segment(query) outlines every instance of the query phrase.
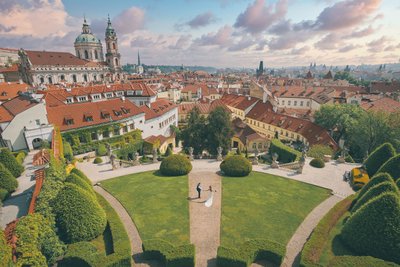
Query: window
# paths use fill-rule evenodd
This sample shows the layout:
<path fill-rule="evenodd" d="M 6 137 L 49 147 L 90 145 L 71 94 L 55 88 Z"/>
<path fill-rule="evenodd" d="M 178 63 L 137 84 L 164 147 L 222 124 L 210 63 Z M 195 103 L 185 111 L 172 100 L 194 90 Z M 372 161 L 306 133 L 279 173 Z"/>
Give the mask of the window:
<path fill-rule="evenodd" d="M 93 95 L 93 99 L 97 100 L 101 98 L 99 94 L 95 94 L 97 95 Z"/>
<path fill-rule="evenodd" d="M 117 57 L 115 60 L 115 65 L 118 66 L 119 65 L 118 62 L 119 64 Z"/>
<path fill-rule="evenodd" d="M 114 95 L 112 93 L 106 93 L 106 98 L 110 98 Z"/>
<path fill-rule="evenodd" d="M 80 52 L 78 50 L 77 52 L 77 57 L 80 58 L 81 58 Z"/>
<path fill-rule="evenodd" d="M 110 49 L 110 45 L 111 44 L 107 43 L 107 49 Z"/>
<path fill-rule="evenodd" d="M 122 114 L 122 112 L 118 110 L 113 110 L 114 114 L 117 116 L 121 116 Z"/>
<path fill-rule="evenodd" d="M 69 103 L 73 103 L 73 99 L 71 98 L 67 98 L 66 102 Z"/>
<path fill-rule="evenodd" d="M 84 116 L 84 120 L 87 122 L 92 122 L 93 120 L 93 116 L 89 114 L 85 115 Z"/>
<path fill-rule="evenodd" d="M 61 75 L 60 78 L 61 81 L 65 81 L 65 75 Z"/>
<path fill-rule="evenodd" d="M 141 100 L 139 103 L 140 106 L 143 106 L 144 104 L 143 100 L 142 102 Z"/>
<path fill-rule="evenodd" d="M 258 146 L 259 149 L 262 149 L 262 143 L 259 143 Z"/>
<path fill-rule="evenodd" d="M 108 138 L 110 135 L 109 131 L 104 131 L 102 135 L 103 135 L 103 138 Z"/>
<path fill-rule="evenodd" d="M 74 120 L 71 118 L 65 118 L 64 121 L 65 125 L 73 125 L 74 124 Z"/>
<path fill-rule="evenodd" d="M 98 136 L 96 132 L 92 132 L 94 133 L 91 133 L 91 139 L 94 140 L 98 140 Z"/>
<path fill-rule="evenodd" d="M 300 106 L 303 106 L 303 101 L 301 101 L 300 104 Z"/>
<path fill-rule="evenodd" d="M 73 75 L 72 76 L 73 82 L 76 83 L 77 82 L 77 78 L 75 74 Z"/>
<path fill-rule="evenodd" d="M 127 133 L 128 131 L 128 126 L 124 126 L 123 129 L 123 133 Z"/>
<path fill-rule="evenodd" d="M 44 82 L 44 78 L 42 77 L 40 77 L 40 83 L 43 84 Z"/>
<path fill-rule="evenodd" d="M 283 105 L 285 105 L 285 100 L 282 100 L 281 103 Z"/>
<path fill-rule="evenodd" d="M 85 57 L 85 59 L 89 59 L 89 54 L 87 50 L 84 51 Z"/>
<path fill-rule="evenodd" d="M 256 143 L 253 143 L 252 147 L 254 148 L 252 149 L 256 149 L 257 145 Z"/>
<path fill-rule="evenodd" d="M 291 105 L 291 101 L 289 99 L 288 104 L 289 107 Z"/>
<path fill-rule="evenodd" d="M 98 59 L 98 54 L 97 50 L 94 51 L 95 59 Z"/>
<path fill-rule="evenodd" d="M 87 97 L 85 96 L 80 96 L 79 98 L 78 96 L 78 101 L 81 102 L 87 101 Z"/>
<path fill-rule="evenodd" d="M 94 81 L 98 80 L 97 79 L 97 76 L 95 74 L 93 77 Z"/>
<path fill-rule="evenodd" d="M 121 109 L 124 114 L 126 114 L 130 113 L 130 109 L 125 109 L 127 108 L 123 107 Z"/>
<path fill-rule="evenodd" d="M 114 135 L 120 135 L 120 129 L 119 128 L 115 128 L 113 132 Z"/>
<path fill-rule="evenodd" d="M 48 83 L 50 84 L 54 83 L 52 81 L 52 78 L 50 77 L 48 77 Z"/>
<path fill-rule="evenodd" d="M 38 119 L 35 120 L 36 125 L 40 126 L 40 120 Z"/>
<path fill-rule="evenodd" d="M 294 106 L 297 106 L 297 101 L 294 101 Z"/>
<path fill-rule="evenodd" d="M 310 101 L 307 101 L 307 105 L 309 108 L 310 104 Z"/>
<path fill-rule="evenodd" d="M 89 81 L 88 80 L 87 74 L 84 74 L 83 77 L 85 82 Z"/>
<path fill-rule="evenodd" d="M 110 113 L 106 111 L 102 111 L 101 113 L 101 117 L 104 119 L 110 118 Z"/>
<path fill-rule="evenodd" d="M 133 123 L 129 125 L 130 130 L 134 130 L 135 128 Z"/>
<path fill-rule="evenodd" d="M 112 44 L 113 49 L 116 49 L 116 45 L 117 44 L 113 43 Z"/>

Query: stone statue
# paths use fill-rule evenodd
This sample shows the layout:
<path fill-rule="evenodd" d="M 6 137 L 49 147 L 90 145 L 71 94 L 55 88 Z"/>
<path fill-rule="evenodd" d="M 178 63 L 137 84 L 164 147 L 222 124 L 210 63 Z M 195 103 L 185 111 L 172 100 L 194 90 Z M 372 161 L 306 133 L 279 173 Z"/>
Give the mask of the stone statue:
<path fill-rule="evenodd" d="M 193 147 L 189 147 L 188 149 L 189 155 L 189 160 L 192 161 L 194 160 L 193 155 L 193 151 L 194 151 Z"/>
<path fill-rule="evenodd" d="M 272 161 L 271 168 L 279 168 L 279 165 L 277 161 L 278 157 L 278 154 L 277 153 L 273 153 L 272 156 Z"/>
<path fill-rule="evenodd" d="M 117 168 L 115 162 L 115 158 L 117 157 L 113 154 L 112 154 L 108 157 L 110 158 L 110 162 L 112 166 L 112 169 L 115 170 Z"/>
<path fill-rule="evenodd" d="M 141 165 L 140 164 L 139 157 L 139 153 L 137 152 L 135 152 L 134 155 L 133 162 L 133 166 Z"/>
<path fill-rule="evenodd" d="M 153 150 L 153 163 L 157 163 L 158 162 L 158 158 L 157 160 L 158 156 L 157 150 L 155 147 Z"/>
<path fill-rule="evenodd" d="M 217 153 L 218 153 L 217 157 L 217 161 L 222 161 L 223 160 L 222 153 L 223 150 L 222 147 L 219 146 L 217 149 Z"/>
<path fill-rule="evenodd" d="M 111 145 L 109 143 L 105 143 L 105 144 L 107 151 L 107 155 L 109 158 L 111 163 L 111 156 L 112 154 L 111 149 Z"/>
<path fill-rule="evenodd" d="M 252 162 L 252 165 L 258 165 L 258 156 L 259 152 L 257 148 L 256 148 L 254 152 L 255 156 Z"/>

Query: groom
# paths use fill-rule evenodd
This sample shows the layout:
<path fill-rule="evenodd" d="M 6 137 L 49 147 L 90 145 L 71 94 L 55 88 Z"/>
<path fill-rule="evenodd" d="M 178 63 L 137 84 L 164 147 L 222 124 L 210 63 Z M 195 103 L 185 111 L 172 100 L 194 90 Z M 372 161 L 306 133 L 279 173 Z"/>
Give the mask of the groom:
<path fill-rule="evenodd" d="M 198 198 L 201 198 L 201 194 L 202 188 L 200 183 L 198 183 L 196 187 L 196 189 L 198 193 Z"/>

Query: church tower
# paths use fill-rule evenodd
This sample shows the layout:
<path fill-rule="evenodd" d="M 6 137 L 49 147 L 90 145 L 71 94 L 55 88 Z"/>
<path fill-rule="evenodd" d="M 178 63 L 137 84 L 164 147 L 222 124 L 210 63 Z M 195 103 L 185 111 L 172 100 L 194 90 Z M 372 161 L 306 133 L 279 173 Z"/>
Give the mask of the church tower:
<path fill-rule="evenodd" d="M 103 50 L 102 45 L 100 41 L 96 36 L 92 34 L 90 27 L 85 18 L 84 17 L 84 22 L 82 28 L 82 32 L 75 40 L 74 44 L 76 55 L 79 58 L 95 62 L 104 62 L 103 54 Z"/>
<path fill-rule="evenodd" d="M 111 24 L 110 18 L 108 16 L 108 23 L 105 34 L 106 50 L 106 61 L 108 65 L 113 73 L 117 73 L 121 72 L 121 69 L 120 54 L 118 51 L 118 41 L 115 30 L 113 28 Z"/>

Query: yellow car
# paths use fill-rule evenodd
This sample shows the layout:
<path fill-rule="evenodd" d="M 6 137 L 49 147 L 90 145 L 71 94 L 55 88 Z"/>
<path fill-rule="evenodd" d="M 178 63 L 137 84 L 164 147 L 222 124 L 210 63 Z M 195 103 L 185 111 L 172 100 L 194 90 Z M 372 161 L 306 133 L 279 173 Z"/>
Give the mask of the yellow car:
<path fill-rule="evenodd" d="M 366 170 L 364 168 L 360 167 L 361 168 L 353 168 L 351 171 L 351 180 L 353 185 L 360 184 L 364 185 L 368 183 L 370 179 L 368 174 Z"/>

